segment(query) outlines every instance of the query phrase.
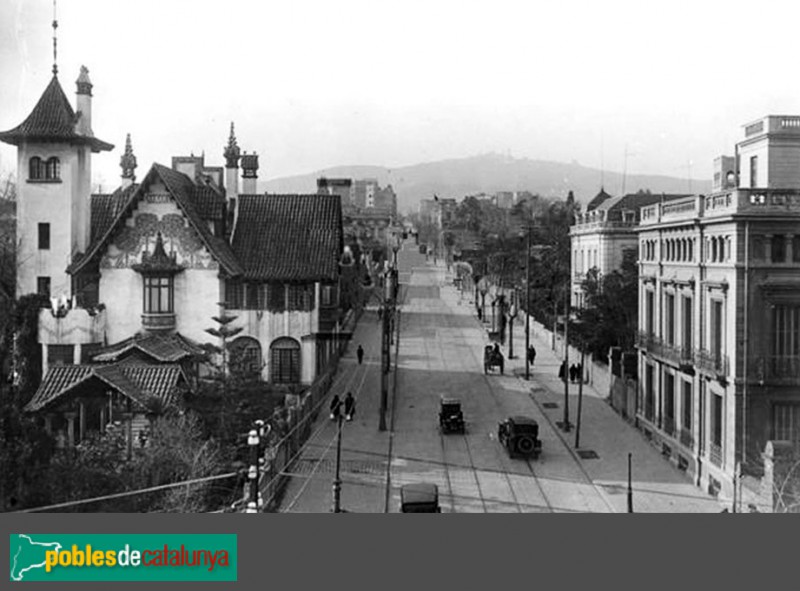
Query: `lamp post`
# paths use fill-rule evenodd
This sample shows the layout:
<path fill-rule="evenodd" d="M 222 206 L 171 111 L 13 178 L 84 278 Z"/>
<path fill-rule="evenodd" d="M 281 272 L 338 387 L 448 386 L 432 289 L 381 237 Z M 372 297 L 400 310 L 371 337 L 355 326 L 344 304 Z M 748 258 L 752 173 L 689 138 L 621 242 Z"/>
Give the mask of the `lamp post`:
<path fill-rule="evenodd" d="M 482 322 L 486 322 L 485 305 L 485 298 L 487 293 L 486 280 L 485 276 L 484 276 L 480 285 L 479 289 L 481 297 L 481 312 L 482 310 L 481 316 Z"/>
<path fill-rule="evenodd" d="M 526 319 L 525 332 L 525 379 L 530 380 L 530 361 L 528 353 L 530 349 L 530 284 L 531 280 L 530 275 L 530 257 L 531 235 L 531 228 L 529 225 L 527 233 L 526 254 L 526 291 L 525 314 Z"/>
<path fill-rule="evenodd" d="M 258 513 L 258 492 L 259 470 L 259 452 L 260 438 L 257 429 L 251 429 L 248 435 L 248 443 L 250 455 L 250 465 L 248 470 L 249 486 L 249 501 L 247 506 L 246 513 Z"/>
<path fill-rule="evenodd" d="M 564 393 L 565 399 L 564 403 L 563 428 L 564 432 L 569 432 L 571 426 L 569 420 L 569 381 L 568 377 L 569 369 L 569 317 L 570 313 L 569 298 L 569 290 L 565 290 L 565 305 L 564 328 L 564 369 L 565 369 L 563 381 L 564 381 Z"/>
<path fill-rule="evenodd" d="M 632 481 L 631 470 L 632 454 L 628 452 L 628 479 L 627 502 L 627 513 L 633 513 L 633 498 Z"/>
<path fill-rule="evenodd" d="M 514 359 L 513 340 L 513 321 L 517 314 L 517 302 L 516 291 L 511 294 L 513 299 L 509 311 L 509 359 Z M 527 348 L 525 357 L 527 358 Z"/>
<path fill-rule="evenodd" d="M 391 272 L 385 273 L 385 289 L 384 300 L 382 310 L 382 338 L 381 357 L 382 361 L 381 366 L 381 393 L 379 417 L 379 431 L 386 431 L 386 413 L 388 397 L 388 370 L 390 361 L 389 357 L 390 353 L 390 323 L 389 317 L 390 311 L 389 300 L 392 292 L 391 279 Z"/>
<path fill-rule="evenodd" d="M 336 455 L 335 476 L 332 487 L 333 497 L 333 504 L 332 513 L 342 513 L 341 504 L 341 483 L 340 472 L 341 450 L 341 443 L 343 418 L 340 412 L 337 422 L 337 446 Z"/>

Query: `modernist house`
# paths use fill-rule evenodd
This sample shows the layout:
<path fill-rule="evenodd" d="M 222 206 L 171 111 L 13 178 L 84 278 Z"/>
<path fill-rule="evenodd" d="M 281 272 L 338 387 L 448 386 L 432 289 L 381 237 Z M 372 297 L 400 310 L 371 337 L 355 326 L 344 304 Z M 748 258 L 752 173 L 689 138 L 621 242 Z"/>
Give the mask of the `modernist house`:
<path fill-rule="evenodd" d="M 223 167 L 206 167 L 203 156 L 174 157 L 171 167 L 153 164 L 139 183 L 135 178 L 136 161 L 129 137 L 121 160 L 122 184 L 111 194 L 90 194 L 91 154 L 114 148 L 94 136 L 91 117 L 92 85 L 85 67 L 77 80 L 77 103 L 74 111 L 65 95 L 54 67 L 53 77 L 30 115 L 19 126 L 0 134 L 0 140 L 18 147 L 18 191 L 17 234 L 20 246 L 16 296 L 36 292 L 50 296 L 54 305 L 40 312 L 39 335 L 44 361 L 44 380 L 27 409 L 45 415 L 49 425 L 64 424 L 70 443 L 124 414 L 131 439 L 154 397 L 167 404 L 175 402 L 180 388 L 191 384 L 191 370 L 202 356 L 201 343 L 222 344 L 208 334 L 223 306 L 237 319 L 231 325 L 242 329 L 231 346 L 240 350 L 247 370 L 260 373 L 262 379 L 276 384 L 310 385 L 338 348 L 344 313 L 339 303 L 340 281 L 354 262 L 343 247 L 341 201 L 338 195 L 268 195 L 256 193 L 258 155 L 240 153 L 232 125 Z M 241 191 L 237 168 L 243 167 Z"/>
<path fill-rule="evenodd" d="M 692 475 L 699 486 L 731 499 L 740 469 L 745 481 L 757 481 L 761 474 L 763 452 L 768 441 L 797 440 L 800 436 L 800 183 L 800 116 L 767 116 L 744 127 L 744 137 L 736 146 L 736 156 L 716 159 L 712 194 L 670 199 L 641 208 L 641 221 L 638 231 L 640 260 L 639 321 L 639 390 L 637 417 L 639 425 L 668 458 Z"/>

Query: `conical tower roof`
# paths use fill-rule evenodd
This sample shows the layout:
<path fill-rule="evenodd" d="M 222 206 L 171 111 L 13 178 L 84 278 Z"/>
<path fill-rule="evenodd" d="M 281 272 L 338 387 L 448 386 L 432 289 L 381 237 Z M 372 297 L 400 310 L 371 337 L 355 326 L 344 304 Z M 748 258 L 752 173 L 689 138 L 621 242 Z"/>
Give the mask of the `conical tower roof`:
<path fill-rule="evenodd" d="M 77 143 L 90 145 L 93 152 L 108 151 L 113 149 L 113 145 L 93 137 L 76 133 L 75 128 L 77 117 L 62 88 L 56 75 L 54 75 L 33 110 L 21 124 L 11 130 L 0 133 L 0 141 L 17 146 L 24 141 L 48 141 Z"/>

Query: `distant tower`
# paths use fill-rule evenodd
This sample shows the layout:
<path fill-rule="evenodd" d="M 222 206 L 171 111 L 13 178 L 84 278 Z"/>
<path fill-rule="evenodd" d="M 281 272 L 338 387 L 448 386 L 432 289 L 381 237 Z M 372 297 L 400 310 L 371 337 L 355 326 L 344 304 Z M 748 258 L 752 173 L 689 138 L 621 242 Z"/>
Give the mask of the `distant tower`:
<path fill-rule="evenodd" d="M 240 149 L 237 142 L 234 131 L 234 123 L 231 121 L 229 140 L 227 145 L 224 150 L 223 155 L 226 161 L 225 168 L 225 181 L 226 195 L 229 203 L 236 199 L 238 195 L 238 171 L 240 155 Z"/>
<path fill-rule="evenodd" d="M 249 155 L 245 152 L 241 159 L 241 163 L 243 171 L 242 177 L 243 179 L 242 194 L 257 194 L 257 180 L 258 176 L 257 172 L 259 167 L 258 159 L 258 155 L 255 153 Z"/>
<path fill-rule="evenodd" d="M 112 150 L 113 146 L 94 137 L 91 126 L 92 85 L 86 68 L 82 67 L 77 82 L 77 112 L 72 108 L 57 78 L 58 66 L 54 63 L 52 79 L 28 117 L 16 127 L 0 134 L 0 141 L 17 146 L 17 172 L 18 184 L 17 235 L 19 242 L 17 276 L 17 296 L 37 292 L 55 296 L 72 295 L 72 284 L 66 269 L 77 253 L 86 251 L 90 236 L 89 204 L 91 189 L 91 153 Z M 57 22 L 54 18 L 54 60 Z"/>
<path fill-rule="evenodd" d="M 122 177 L 122 187 L 125 188 L 129 186 L 135 182 L 135 170 L 137 167 L 137 160 L 133 152 L 130 133 L 128 133 L 126 137 L 125 150 L 120 160 L 120 166 L 122 170 L 121 179 Z"/>

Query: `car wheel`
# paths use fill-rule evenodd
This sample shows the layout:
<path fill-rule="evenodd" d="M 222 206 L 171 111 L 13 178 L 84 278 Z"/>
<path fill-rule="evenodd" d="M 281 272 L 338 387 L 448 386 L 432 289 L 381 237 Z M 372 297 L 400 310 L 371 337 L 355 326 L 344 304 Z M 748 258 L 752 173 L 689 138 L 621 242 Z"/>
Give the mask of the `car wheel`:
<path fill-rule="evenodd" d="M 535 447 L 532 437 L 524 436 L 517 439 L 516 444 L 516 450 L 521 454 L 529 454 L 534 451 Z"/>

